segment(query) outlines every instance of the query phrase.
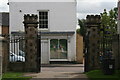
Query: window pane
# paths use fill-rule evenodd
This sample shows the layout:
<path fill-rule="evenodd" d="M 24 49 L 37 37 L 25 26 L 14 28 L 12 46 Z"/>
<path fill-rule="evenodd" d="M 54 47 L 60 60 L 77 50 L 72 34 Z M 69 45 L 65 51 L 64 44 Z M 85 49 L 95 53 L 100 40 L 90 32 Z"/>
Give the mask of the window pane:
<path fill-rule="evenodd" d="M 53 59 L 67 59 L 67 40 L 65 39 L 59 39 L 61 40 L 56 39 L 52 39 L 50 42 L 50 58 Z"/>
<path fill-rule="evenodd" d="M 45 27 L 44 23 L 42 28 L 46 28 Z"/>
<path fill-rule="evenodd" d="M 48 13 L 46 11 L 44 15 L 48 15 Z"/>
<path fill-rule="evenodd" d="M 44 27 L 47 28 L 49 26 L 45 24 Z"/>
<path fill-rule="evenodd" d="M 47 26 L 48 22 L 49 21 L 45 21 L 44 25 L 45 23 Z"/>
<path fill-rule="evenodd" d="M 60 39 L 59 41 L 59 45 L 60 55 L 60 59 L 67 59 L 67 40 L 65 39 Z"/>
<path fill-rule="evenodd" d="M 46 19 L 48 19 L 48 15 L 46 15 Z"/>
<path fill-rule="evenodd" d="M 39 15 L 41 15 L 41 12 L 39 12 Z"/>
<path fill-rule="evenodd" d="M 41 12 L 41 15 L 44 15 L 44 12 Z"/>
<path fill-rule="evenodd" d="M 43 20 L 44 18 L 42 14 L 40 19 Z"/>
<path fill-rule="evenodd" d="M 53 59 L 57 59 L 58 57 L 57 51 L 58 49 L 58 40 L 57 39 L 54 39 L 50 40 L 50 58 Z"/>
<path fill-rule="evenodd" d="M 39 25 L 41 25 L 42 21 L 39 21 Z"/>
<path fill-rule="evenodd" d="M 38 26 L 41 28 L 41 25 Z"/>
<path fill-rule="evenodd" d="M 39 15 L 39 19 L 41 19 L 41 15 Z"/>

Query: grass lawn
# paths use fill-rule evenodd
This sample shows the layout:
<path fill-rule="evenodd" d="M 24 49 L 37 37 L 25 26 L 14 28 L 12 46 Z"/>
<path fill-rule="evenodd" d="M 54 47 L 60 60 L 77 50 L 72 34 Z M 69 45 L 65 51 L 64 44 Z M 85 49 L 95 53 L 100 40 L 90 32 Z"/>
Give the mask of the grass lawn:
<path fill-rule="evenodd" d="M 91 80 L 120 80 L 120 76 L 119 78 L 120 74 L 120 71 L 116 71 L 116 73 L 112 75 L 104 75 L 102 71 L 100 70 L 94 70 L 92 71 L 84 73 L 88 76 L 88 78 Z"/>
<path fill-rule="evenodd" d="M 2 76 L 2 80 L 28 80 L 32 78 L 33 77 L 23 77 L 23 73 L 11 72 L 6 72 L 8 73 L 4 73 Z"/>

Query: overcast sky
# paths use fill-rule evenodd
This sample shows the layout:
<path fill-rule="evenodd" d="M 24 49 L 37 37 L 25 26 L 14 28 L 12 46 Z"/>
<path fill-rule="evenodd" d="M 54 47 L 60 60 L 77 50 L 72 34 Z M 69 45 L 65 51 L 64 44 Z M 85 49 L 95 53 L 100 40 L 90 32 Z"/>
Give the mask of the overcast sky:
<path fill-rule="evenodd" d="M 117 4 L 118 0 L 77 0 L 77 14 L 78 18 L 83 19 L 81 18 L 86 18 L 86 15 L 89 14 L 89 15 L 92 14 L 101 14 L 99 13 L 103 12 L 104 9 L 107 9 L 108 12 L 109 10 L 115 8 L 113 7 L 117 7 Z"/>
<path fill-rule="evenodd" d="M 106 10 L 108 11 L 113 8 L 117 6 L 117 4 L 118 0 L 77 0 L 77 14 L 78 18 L 83 19 L 81 18 L 85 18 L 88 13 L 89 15 L 92 14 L 98 14 L 102 12 L 103 12 L 104 9 L 108 9 Z M 9 11 L 7 3 L 8 3 L 8 0 L 0 0 L 0 12 L 8 12 Z"/>

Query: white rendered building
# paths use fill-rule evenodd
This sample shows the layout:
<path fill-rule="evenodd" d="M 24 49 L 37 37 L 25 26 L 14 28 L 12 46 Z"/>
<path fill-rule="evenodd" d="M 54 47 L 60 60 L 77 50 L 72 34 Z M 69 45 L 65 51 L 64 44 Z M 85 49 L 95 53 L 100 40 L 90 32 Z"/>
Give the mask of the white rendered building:
<path fill-rule="evenodd" d="M 76 1 L 74 0 L 9 0 L 10 24 L 10 33 L 18 32 L 20 31 L 24 31 L 24 26 L 23 22 L 24 18 L 24 14 L 37 14 L 39 18 L 39 32 L 40 30 L 42 34 L 41 47 L 41 52 L 42 64 L 49 64 L 50 61 L 76 61 L 76 26 L 77 22 L 76 11 Z"/>

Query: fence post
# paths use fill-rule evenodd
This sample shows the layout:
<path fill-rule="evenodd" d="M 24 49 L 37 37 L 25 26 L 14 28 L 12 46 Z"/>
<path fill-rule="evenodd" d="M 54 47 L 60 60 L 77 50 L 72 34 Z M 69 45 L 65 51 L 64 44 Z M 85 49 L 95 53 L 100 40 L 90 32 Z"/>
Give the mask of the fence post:
<path fill-rule="evenodd" d="M 38 19 L 37 15 L 31 14 L 33 15 L 26 14 L 28 15 L 24 15 L 24 20 L 23 24 L 24 22 L 25 32 L 25 55 L 26 53 L 25 60 L 26 58 L 25 63 L 25 71 L 30 72 L 38 72 L 38 69 L 37 64 L 38 64 L 37 61 L 38 63 L 37 58 L 37 42 L 36 44 L 37 40 L 37 36 L 38 32 L 37 26 L 38 28 Z"/>

